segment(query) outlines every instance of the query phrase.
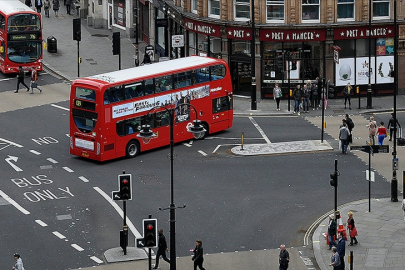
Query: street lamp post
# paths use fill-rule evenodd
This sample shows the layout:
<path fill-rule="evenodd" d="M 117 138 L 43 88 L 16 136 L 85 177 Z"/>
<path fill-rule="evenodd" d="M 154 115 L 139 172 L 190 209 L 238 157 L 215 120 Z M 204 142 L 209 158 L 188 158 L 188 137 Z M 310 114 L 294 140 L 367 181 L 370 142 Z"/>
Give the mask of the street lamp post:
<path fill-rule="evenodd" d="M 251 110 L 255 110 L 257 109 L 256 90 L 256 77 L 255 58 L 255 41 L 256 43 L 255 36 L 255 17 L 254 4 L 255 0 L 251 0 L 251 15 L 252 29 L 251 50 Z"/>
<path fill-rule="evenodd" d="M 396 152 L 396 139 L 397 121 L 396 110 L 397 102 L 396 97 L 398 89 L 398 49 L 397 16 L 397 5 L 396 0 L 394 0 L 394 102 L 393 100 L 394 110 L 393 114 L 394 122 L 394 127 L 393 138 L 393 163 L 396 162 L 397 153 Z M 393 166 L 393 172 L 391 184 L 391 202 L 397 202 L 398 200 L 397 192 L 398 188 L 397 174 L 396 170 L 397 170 L 396 166 Z"/>
<path fill-rule="evenodd" d="M 372 108 L 372 96 L 371 77 L 371 31 L 372 33 L 371 20 L 372 13 L 371 10 L 372 6 L 372 2 L 373 1 L 369 0 L 369 34 L 368 38 L 369 52 L 369 57 L 368 80 L 367 99 L 367 108 L 370 109 Z"/>
<path fill-rule="evenodd" d="M 176 220 L 175 217 L 175 213 L 176 207 L 174 203 L 174 179 L 173 174 L 174 162 L 174 121 L 175 113 L 176 109 L 181 109 L 188 106 L 194 109 L 196 117 L 196 119 L 187 131 L 193 133 L 193 136 L 197 139 L 201 138 L 206 131 L 202 125 L 200 120 L 198 120 L 198 115 L 197 111 L 193 105 L 189 104 L 182 104 L 170 109 L 163 106 L 157 106 L 149 110 L 148 114 L 146 115 L 146 119 L 148 119 L 149 115 L 152 111 L 165 111 L 169 114 L 170 128 L 170 195 L 170 207 L 160 210 L 170 210 L 170 270 L 176 270 L 176 244 L 175 239 L 176 235 L 175 230 L 176 229 L 175 224 Z M 145 143 L 149 143 L 151 138 L 156 137 L 150 128 L 150 125 L 142 125 L 142 128 L 140 132 L 137 137 L 141 138 Z M 178 208 L 184 208 L 185 206 Z"/>

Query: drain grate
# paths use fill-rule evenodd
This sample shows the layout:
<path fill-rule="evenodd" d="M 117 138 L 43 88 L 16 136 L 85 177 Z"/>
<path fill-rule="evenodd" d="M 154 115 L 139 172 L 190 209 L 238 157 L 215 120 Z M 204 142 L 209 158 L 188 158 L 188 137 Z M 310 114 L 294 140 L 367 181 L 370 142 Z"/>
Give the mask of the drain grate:
<path fill-rule="evenodd" d="M 97 37 L 108 37 L 108 35 L 102 34 L 93 34 L 90 36 Z"/>
<path fill-rule="evenodd" d="M 345 111 L 343 110 L 333 110 L 334 113 L 345 113 Z"/>

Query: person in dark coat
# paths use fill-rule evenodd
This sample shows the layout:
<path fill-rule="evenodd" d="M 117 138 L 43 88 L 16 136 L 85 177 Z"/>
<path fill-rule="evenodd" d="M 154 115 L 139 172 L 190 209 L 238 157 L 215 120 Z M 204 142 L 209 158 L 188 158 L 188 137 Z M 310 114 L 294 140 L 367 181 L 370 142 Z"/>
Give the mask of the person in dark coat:
<path fill-rule="evenodd" d="M 156 260 L 155 267 L 152 269 L 157 269 L 159 264 L 159 257 L 162 256 L 162 257 L 166 262 L 170 263 L 170 261 L 166 256 L 166 251 L 168 251 L 167 244 L 165 237 L 163 234 L 163 230 L 161 228 L 158 232 L 158 249 L 156 255 Z"/>
<path fill-rule="evenodd" d="M 338 236 L 338 238 L 337 253 L 339 254 L 340 260 L 341 269 L 344 270 L 345 268 L 345 264 L 344 260 L 345 254 L 345 244 L 346 246 L 345 239 L 343 233 L 344 232 L 340 232 Z"/>
<path fill-rule="evenodd" d="M 348 100 L 349 106 L 350 111 L 351 109 L 351 101 L 350 99 L 353 91 L 352 90 L 352 85 L 351 87 L 350 83 L 349 81 L 343 90 L 343 94 L 345 98 L 344 104 L 345 106 L 345 110 L 346 108 L 346 104 Z"/>
<path fill-rule="evenodd" d="M 66 0 L 65 4 L 66 6 L 67 14 L 70 15 L 72 14 L 70 14 L 71 8 L 71 0 Z"/>
<path fill-rule="evenodd" d="M 25 5 L 28 5 L 26 6 L 31 7 L 32 5 L 32 4 L 31 0 L 25 0 Z"/>
<path fill-rule="evenodd" d="M 391 117 L 388 123 L 388 126 L 387 127 L 390 131 L 390 137 L 389 141 L 392 141 L 393 135 L 395 131 L 397 129 L 397 125 L 400 129 L 401 127 L 401 126 L 398 121 L 398 117 L 396 120 L 396 124 L 395 122 L 393 113 L 392 115 L 391 113 Z"/>
<path fill-rule="evenodd" d="M 193 251 L 194 253 L 194 257 L 193 255 L 192 260 L 194 263 L 194 270 L 196 270 L 198 265 L 200 270 L 205 270 L 205 268 L 203 268 L 203 263 L 204 259 L 203 256 L 203 252 L 202 241 L 200 240 L 196 240 L 196 245 Z"/>
<path fill-rule="evenodd" d="M 21 84 L 25 86 L 27 88 L 27 92 L 29 91 L 29 87 L 26 85 L 24 81 L 25 73 L 22 67 L 23 66 L 19 66 L 19 71 L 17 77 L 17 90 L 13 93 L 18 93 L 19 89 L 19 85 Z"/>
<path fill-rule="evenodd" d="M 58 17 L 58 13 L 60 5 L 59 2 L 59 0 L 53 0 L 52 2 L 54 13 L 55 11 L 55 17 Z"/>
<path fill-rule="evenodd" d="M 288 269 L 288 265 L 290 260 L 288 251 L 285 249 L 285 245 L 283 244 L 281 245 L 280 246 L 279 263 L 279 270 L 284 270 Z"/>
<path fill-rule="evenodd" d="M 329 217 L 328 230 L 328 236 L 329 246 L 328 250 L 331 250 L 332 247 L 337 245 L 334 240 L 336 235 L 336 222 L 334 218 L 334 215 L 330 215 Z"/>
<path fill-rule="evenodd" d="M 43 4 L 42 0 L 34 0 L 35 6 L 37 10 L 38 13 L 41 13 L 41 9 Z"/>

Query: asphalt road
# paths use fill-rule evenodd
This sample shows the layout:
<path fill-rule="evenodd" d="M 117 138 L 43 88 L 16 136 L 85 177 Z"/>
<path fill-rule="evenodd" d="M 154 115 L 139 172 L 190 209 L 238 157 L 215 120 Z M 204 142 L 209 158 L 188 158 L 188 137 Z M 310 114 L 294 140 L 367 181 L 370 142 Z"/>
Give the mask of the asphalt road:
<path fill-rule="evenodd" d="M 8 91 L 12 91 L 16 90 L 17 81 L 17 77 L 14 73 L 13 75 L 0 73 L 0 93 L 3 92 Z M 60 81 L 60 80 L 49 74 L 44 71 L 43 72 L 39 72 L 38 80 L 38 84 L 39 86 L 57 83 L 61 82 Z M 30 73 L 26 73 L 25 82 L 29 87 L 30 76 Z M 24 86 L 20 85 L 20 89 L 23 90 L 26 88 Z"/>
<path fill-rule="evenodd" d="M 133 159 L 120 159 L 103 163 L 98 163 L 69 155 L 68 120 L 68 102 L 60 102 L 57 106 L 47 105 L 0 113 L 0 152 L 1 190 L 23 208 L 17 208 L 2 199 L 0 203 L 4 218 L 0 220 L 4 233 L 2 238 L 0 267 L 6 268 L 13 264 L 12 253 L 17 252 L 23 254 L 27 265 L 34 269 L 63 269 L 93 266 L 99 264 L 105 250 L 119 246 L 119 231 L 123 225 L 118 208 L 104 197 L 111 197 L 111 191 L 118 190 L 117 177 L 123 170 L 133 175 L 133 200 L 128 202 L 127 213 L 131 231 L 130 243 L 134 243 L 134 234 L 141 232 L 142 220 L 152 214 L 169 239 L 169 211 L 158 211 L 159 207 L 168 207 L 170 202 L 170 164 L 167 147 L 147 152 Z M 277 248 L 282 242 L 289 246 L 301 246 L 306 229 L 320 216 L 334 208 L 333 196 L 334 192 L 329 183 L 329 174 L 334 170 L 334 160 L 338 158 L 340 171 L 339 204 L 366 198 L 367 194 L 363 171 L 369 167 L 354 155 L 341 156 L 338 151 L 274 156 L 240 157 L 229 154 L 229 149 L 239 142 L 243 131 L 245 143 L 257 143 L 320 139 L 320 130 L 309 122 L 300 117 L 235 117 L 234 126 L 229 130 L 213 135 L 202 141 L 180 143 L 175 146 L 174 176 L 175 202 L 178 207 L 186 203 L 186 208 L 176 210 L 176 226 L 177 256 L 187 256 L 197 238 L 203 239 L 206 253 L 270 249 Z M 389 197 L 390 186 L 378 174 L 372 190 L 372 197 Z M 326 134 L 325 139 L 336 146 L 337 142 Z"/>

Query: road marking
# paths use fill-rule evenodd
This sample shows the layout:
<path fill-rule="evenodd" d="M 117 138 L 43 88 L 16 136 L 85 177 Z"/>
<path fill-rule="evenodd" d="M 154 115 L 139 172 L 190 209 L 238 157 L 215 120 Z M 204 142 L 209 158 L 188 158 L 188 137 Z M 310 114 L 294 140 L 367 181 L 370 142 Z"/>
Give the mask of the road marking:
<path fill-rule="evenodd" d="M 256 128 L 262 136 L 265 141 L 269 144 L 271 143 L 271 142 L 267 136 L 261 128 L 253 118 L 254 117 L 249 117 L 249 118 L 252 123 Z"/>
<path fill-rule="evenodd" d="M 84 250 L 83 248 L 76 244 L 71 244 L 71 246 L 80 252 Z"/>
<path fill-rule="evenodd" d="M 192 147 L 192 145 L 187 143 L 184 143 L 182 144 L 188 147 Z"/>
<path fill-rule="evenodd" d="M 68 167 L 63 167 L 64 171 L 65 169 L 66 171 L 71 173 L 74 172 L 73 170 Z"/>
<path fill-rule="evenodd" d="M 221 145 L 218 145 L 214 150 L 212 153 L 213 154 L 217 153 L 215 152 L 218 151 L 219 148 L 223 146 L 230 146 L 241 145 L 239 144 L 225 144 Z"/>
<path fill-rule="evenodd" d="M 34 150 L 30 150 L 28 151 L 36 155 L 41 155 L 41 153 Z"/>
<path fill-rule="evenodd" d="M 104 262 L 95 256 L 93 256 L 89 258 L 91 259 L 97 263 L 100 264 Z"/>
<path fill-rule="evenodd" d="M 65 239 L 66 237 L 60 233 L 56 231 L 52 232 L 54 235 L 61 239 Z"/>
<path fill-rule="evenodd" d="M 47 160 L 54 164 L 55 164 L 59 163 L 55 160 L 51 158 L 48 158 Z"/>
<path fill-rule="evenodd" d="M 69 108 L 67 108 L 54 104 L 49 104 L 52 106 L 63 110 L 70 111 Z"/>
<path fill-rule="evenodd" d="M 0 138 L 0 141 L 1 141 L 5 142 L 3 143 L 0 142 L 0 144 L 1 145 L 5 145 L 1 147 L 0 148 L 0 150 L 7 148 L 7 147 L 12 145 L 20 148 L 24 146 L 18 144 L 5 139 Z"/>
<path fill-rule="evenodd" d="M 207 154 L 201 150 L 200 150 L 197 152 L 203 155 L 203 156 L 207 156 Z"/>
<path fill-rule="evenodd" d="M 98 187 L 93 187 L 99 194 L 107 200 L 110 204 L 118 213 L 121 217 L 122 219 L 123 217 L 123 213 L 122 209 L 118 206 L 116 202 L 112 200 L 110 196 L 108 195 L 102 190 Z M 135 237 L 136 238 L 140 238 L 142 237 L 140 233 L 138 232 L 133 224 L 129 219 L 127 216 L 126 219 L 128 227 Z"/>
<path fill-rule="evenodd" d="M 80 176 L 79 179 L 80 179 L 84 182 L 89 182 L 89 180 L 83 176 Z"/>
<path fill-rule="evenodd" d="M 49 226 L 47 224 L 40 220 L 35 220 L 35 222 L 42 226 L 43 227 Z"/>
<path fill-rule="evenodd" d="M 18 172 L 19 171 L 23 171 L 22 169 L 15 165 L 16 164 L 11 163 L 11 161 L 17 162 L 18 161 L 18 157 L 12 156 L 7 156 L 9 157 L 4 160 L 14 169 Z"/>
<path fill-rule="evenodd" d="M 28 215 L 29 214 L 31 213 L 25 209 L 12 199 L 6 194 L 2 191 L 0 189 L 0 196 L 1 196 L 7 201 L 15 207 L 24 214 Z"/>

